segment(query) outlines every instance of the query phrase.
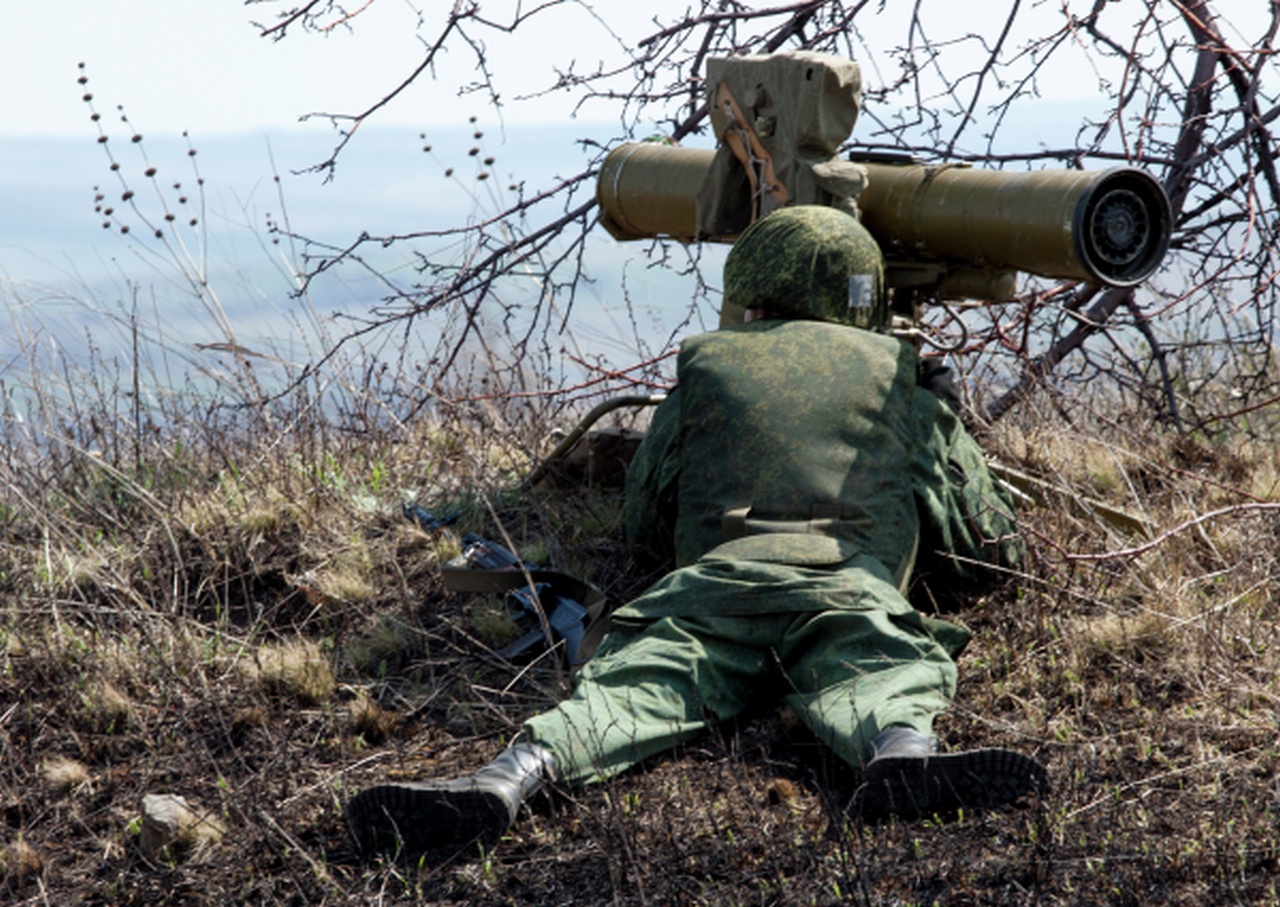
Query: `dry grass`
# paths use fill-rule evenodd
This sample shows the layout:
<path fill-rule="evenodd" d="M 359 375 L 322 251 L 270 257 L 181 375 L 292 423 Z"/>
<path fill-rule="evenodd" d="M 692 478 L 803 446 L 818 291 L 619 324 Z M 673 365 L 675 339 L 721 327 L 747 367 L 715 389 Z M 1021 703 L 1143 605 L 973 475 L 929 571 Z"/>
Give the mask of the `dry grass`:
<path fill-rule="evenodd" d="M 18 430 L 0 431 L 0 637 L 0 801 L 4 802 L 0 886 L 8 903 L 111 903 L 826 904 L 1176 904 L 1277 903 L 1280 625 L 1277 579 L 1276 445 L 1252 438 L 1182 436 L 1142 426 L 1137 412 L 1077 410 L 1070 426 L 1028 404 L 984 442 L 1003 461 L 1060 489 L 1024 515 L 1031 552 L 1024 572 L 958 614 L 976 630 L 955 708 L 938 727 L 945 745 L 1010 744 L 1042 756 L 1056 785 L 1048 801 L 1033 810 L 865 828 L 850 824 L 843 811 L 857 782 L 784 714 L 763 714 L 607 784 L 533 811 L 496 850 L 414 865 L 358 862 L 341 825 L 341 805 L 351 792 L 383 777 L 431 777 L 469 770 L 496 752 L 524 718 L 563 695 L 562 679 L 550 668 L 517 669 L 491 654 L 513 630 L 501 608 L 445 593 L 437 571 L 463 531 L 506 532 L 522 551 L 592 580 L 621 602 L 645 584 L 622 549 L 618 492 L 510 493 L 546 437 L 545 425 L 504 423 L 496 412 L 435 414 L 408 426 L 366 421 L 358 432 L 333 429 L 350 411 L 319 417 L 312 398 L 265 414 L 211 412 L 185 422 L 171 411 L 165 431 L 136 432 L 111 416 L 109 401 L 78 400 L 76 413 L 45 412 L 64 428 L 31 445 Z M 149 860 L 139 841 L 142 797 L 174 793 L 201 805 L 211 827 L 226 830 L 198 864 Z M 398 513 L 407 491 L 425 505 L 462 513 L 452 529 L 426 533 Z M 1155 529 L 1148 537 L 1123 532 L 1096 511 L 1062 504 L 1091 498 L 1138 515 Z"/>
<path fill-rule="evenodd" d="M 334 674 L 327 658 L 316 643 L 303 639 L 270 644 L 262 647 L 247 668 L 247 672 L 255 683 L 266 693 L 280 695 L 303 706 L 314 706 L 328 701 L 335 688 Z"/>

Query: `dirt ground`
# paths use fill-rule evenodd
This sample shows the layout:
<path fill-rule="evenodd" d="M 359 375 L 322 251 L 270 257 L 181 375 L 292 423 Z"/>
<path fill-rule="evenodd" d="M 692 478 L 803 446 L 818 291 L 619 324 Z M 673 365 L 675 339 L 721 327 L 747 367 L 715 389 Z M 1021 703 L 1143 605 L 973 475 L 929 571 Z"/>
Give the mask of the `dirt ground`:
<path fill-rule="evenodd" d="M 945 748 L 1004 745 L 1037 755 L 1050 768 L 1049 797 L 1025 808 L 866 827 L 846 812 L 859 782 L 786 713 L 770 707 L 604 785 L 540 800 L 496 847 L 365 862 L 352 850 L 341 806 L 355 791 L 387 778 L 433 778 L 468 772 L 498 752 L 523 718 L 563 696 L 568 678 L 547 665 L 512 666 L 492 652 L 513 631 L 499 600 L 444 592 L 437 567 L 458 549 L 452 529 L 428 534 L 396 513 L 376 515 L 325 500 L 272 510 L 265 490 L 199 520 L 176 490 L 167 522 L 136 502 L 107 511 L 114 549 L 65 545 L 19 517 L 5 523 L 0 730 L 4 901 L 15 904 L 920 904 L 1277 904 L 1278 821 L 1276 525 L 1272 510 L 1255 506 L 1179 529 L 1187 515 L 1241 500 L 1219 482 L 1221 457 L 1193 461 L 1175 452 L 1145 457 L 1118 482 L 1025 456 L 1019 465 L 1086 493 L 1135 507 L 1129 491 L 1142 479 L 1142 513 L 1169 533 L 1142 541 L 1118 535 L 1107 521 L 1048 500 L 1023 514 L 1031 552 L 1023 572 L 952 614 L 975 630 L 954 708 L 936 728 Z M 621 543 L 616 490 L 512 500 L 490 513 L 463 517 L 485 532 L 501 527 L 542 558 L 593 580 L 622 602 L 653 579 L 635 572 Z M 224 833 L 201 852 L 150 854 L 141 846 L 141 799 L 153 793 L 179 794 Z M 1015 458 L 1017 443 L 992 440 Z"/>

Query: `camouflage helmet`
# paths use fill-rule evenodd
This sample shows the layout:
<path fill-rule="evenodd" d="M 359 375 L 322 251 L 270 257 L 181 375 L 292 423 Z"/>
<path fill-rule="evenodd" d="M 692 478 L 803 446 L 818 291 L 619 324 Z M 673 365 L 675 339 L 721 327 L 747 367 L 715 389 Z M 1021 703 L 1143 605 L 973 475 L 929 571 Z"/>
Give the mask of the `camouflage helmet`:
<path fill-rule="evenodd" d="M 724 273 L 726 303 L 746 309 L 764 309 L 776 317 L 828 321 L 876 330 L 888 320 L 884 288 L 884 259 L 878 244 L 862 224 L 848 213 L 827 206 L 807 205 L 780 208 L 749 226 L 740 236 L 727 256 Z"/>

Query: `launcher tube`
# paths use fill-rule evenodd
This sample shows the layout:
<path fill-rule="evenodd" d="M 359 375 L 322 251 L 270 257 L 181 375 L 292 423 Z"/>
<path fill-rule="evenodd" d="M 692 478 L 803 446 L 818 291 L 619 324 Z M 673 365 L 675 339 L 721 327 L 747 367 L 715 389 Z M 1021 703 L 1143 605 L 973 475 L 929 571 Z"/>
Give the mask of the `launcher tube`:
<path fill-rule="evenodd" d="M 714 151 L 668 146 L 656 143 L 631 142 L 618 146 L 606 158 L 597 181 L 597 196 L 602 209 L 602 223 L 615 238 L 622 240 L 664 236 L 687 242 L 698 239 L 696 206 L 698 191 L 710 168 L 714 155 Z"/>
<path fill-rule="evenodd" d="M 949 165 L 865 163 L 870 179 L 858 199 L 862 220 L 884 250 L 891 266 L 936 263 L 978 271 L 1017 270 L 1059 279 L 1085 280 L 1115 286 L 1133 286 L 1156 271 L 1169 245 L 1172 224 L 1169 203 L 1159 183 L 1140 169 L 1120 168 L 1103 171 L 1051 170 L 1015 173 Z M 714 151 L 629 142 L 608 154 L 596 186 L 604 225 L 618 240 L 665 236 L 684 241 L 722 238 L 699 236 L 696 208 L 698 190 L 710 170 Z"/>
<path fill-rule="evenodd" d="M 954 166 L 867 164 L 870 180 L 858 200 L 864 223 L 890 257 L 958 260 L 981 266 L 1004 267 L 1055 278 L 1086 280 L 1116 286 L 1130 286 L 1145 280 L 1158 266 L 1169 246 L 1171 218 L 1168 200 L 1159 184 L 1145 172 L 1128 167 L 1103 171 L 1051 170 L 1013 173 Z"/>

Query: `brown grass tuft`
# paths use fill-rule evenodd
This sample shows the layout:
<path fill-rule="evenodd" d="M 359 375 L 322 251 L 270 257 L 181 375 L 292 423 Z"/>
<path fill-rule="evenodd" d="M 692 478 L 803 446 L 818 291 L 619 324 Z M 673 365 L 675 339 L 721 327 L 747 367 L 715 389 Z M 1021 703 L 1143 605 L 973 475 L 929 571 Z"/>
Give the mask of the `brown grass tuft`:
<path fill-rule="evenodd" d="M 46 863 L 44 856 L 20 835 L 0 851 L 0 875 L 9 887 L 18 888 L 25 886 L 28 882 L 44 873 Z"/>
<path fill-rule="evenodd" d="M 257 651 L 253 665 L 259 684 L 267 691 L 288 696 L 305 705 L 316 705 L 328 699 L 335 687 L 335 681 L 329 661 L 316 644 L 309 640 L 291 640 L 263 646 Z"/>
<path fill-rule="evenodd" d="M 467 610 L 468 624 L 476 638 L 491 648 L 499 648 L 515 639 L 521 632 L 520 627 L 503 598 L 494 594 L 478 598 L 470 604 Z"/>
<path fill-rule="evenodd" d="M 89 726 L 100 732 L 106 733 L 121 732 L 126 728 L 134 707 L 133 702 L 110 681 L 100 679 L 94 682 L 89 691 L 83 695 L 82 702 Z"/>
<path fill-rule="evenodd" d="M 422 635 L 410 622 L 387 615 L 381 617 L 367 630 L 354 637 L 345 647 L 344 655 L 354 670 L 370 676 L 383 677 L 390 673 L 403 671 L 409 664 L 422 654 L 423 644 Z"/>
<path fill-rule="evenodd" d="M 789 778 L 773 778 L 768 781 L 765 788 L 766 802 L 771 805 L 775 805 L 784 803 L 795 804 L 800 795 L 798 788 Z"/>
<path fill-rule="evenodd" d="M 390 734 L 395 727 L 398 719 L 396 715 L 383 709 L 365 693 L 362 689 L 349 704 L 352 727 L 367 743 L 376 745 L 383 742 Z"/>
<path fill-rule="evenodd" d="M 46 784 L 59 794 L 73 793 L 88 783 L 90 779 L 89 769 L 81 762 L 62 756 L 56 756 L 44 761 L 41 766 L 41 774 Z"/>
<path fill-rule="evenodd" d="M 255 705 L 239 708 L 232 717 L 231 732 L 234 739 L 241 739 L 250 732 L 268 727 L 270 720 L 270 716 L 267 710 L 260 706 Z"/>

